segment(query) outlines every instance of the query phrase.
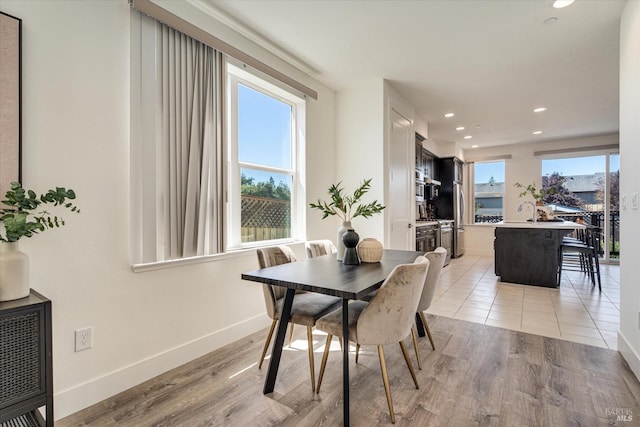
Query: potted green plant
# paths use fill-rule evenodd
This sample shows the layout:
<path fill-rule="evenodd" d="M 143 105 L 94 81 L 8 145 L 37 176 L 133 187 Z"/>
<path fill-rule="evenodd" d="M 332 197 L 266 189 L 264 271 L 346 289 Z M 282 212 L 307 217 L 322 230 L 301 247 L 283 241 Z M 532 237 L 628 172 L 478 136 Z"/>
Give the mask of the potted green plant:
<path fill-rule="evenodd" d="M 543 188 L 539 189 L 536 188 L 534 183 L 530 184 L 526 186 L 517 182 L 513 186 L 520 188 L 525 188 L 519 195 L 520 197 L 524 197 L 529 193 L 535 200 L 537 205 L 543 205 L 543 200 L 547 193 Z"/>
<path fill-rule="evenodd" d="M 363 196 L 370 190 L 372 178 L 361 181 L 363 182 L 356 188 L 352 194 L 346 194 L 340 183 L 330 185 L 328 192 L 332 200 L 328 202 L 318 199 L 317 203 L 310 203 L 310 207 L 319 210 L 323 213 L 323 219 L 335 215 L 342 219 L 343 225 L 338 230 L 337 245 L 338 249 L 337 256 L 337 261 L 342 261 L 344 254 L 344 245 L 342 239 L 343 234 L 348 230 L 353 230 L 351 223 L 352 219 L 359 216 L 366 218 L 370 217 L 383 211 L 385 207 L 376 200 L 369 203 L 360 203 Z"/>
<path fill-rule="evenodd" d="M 19 182 L 12 182 L 10 189 L 0 203 L 0 218 L 4 231 L 0 233 L 0 301 L 6 301 L 25 297 L 29 295 L 28 262 L 28 256 L 19 250 L 18 241 L 22 238 L 29 238 L 48 229 L 60 227 L 66 224 L 64 219 L 50 213 L 44 209 L 44 205 L 48 205 L 65 208 L 74 213 L 80 213 L 80 210 L 70 201 L 76 198 L 75 192 L 61 187 L 57 187 L 39 196 L 32 190 L 25 190 Z"/>

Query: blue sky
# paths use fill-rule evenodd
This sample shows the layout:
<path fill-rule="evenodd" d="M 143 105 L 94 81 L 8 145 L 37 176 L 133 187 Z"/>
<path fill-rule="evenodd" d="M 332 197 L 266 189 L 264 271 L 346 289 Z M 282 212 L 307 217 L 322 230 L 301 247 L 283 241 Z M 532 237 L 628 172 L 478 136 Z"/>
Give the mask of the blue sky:
<path fill-rule="evenodd" d="M 605 172 L 605 156 L 591 156 L 587 157 L 578 157 L 570 159 L 548 159 L 542 161 L 542 175 L 546 175 L 555 172 L 560 172 L 563 176 L 584 175 L 600 172 Z M 487 183 L 492 176 L 497 182 L 505 182 L 503 162 L 476 163 L 475 176 L 475 183 Z M 610 155 L 611 163 L 610 171 L 614 172 L 619 170 L 619 155 Z"/>
<path fill-rule="evenodd" d="M 239 114 L 238 118 L 239 134 L 239 150 L 238 155 L 240 161 L 287 169 L 291 167 L 291 107 L 287 104 L 240 84 L 238 88 L 238 94 Z"/>

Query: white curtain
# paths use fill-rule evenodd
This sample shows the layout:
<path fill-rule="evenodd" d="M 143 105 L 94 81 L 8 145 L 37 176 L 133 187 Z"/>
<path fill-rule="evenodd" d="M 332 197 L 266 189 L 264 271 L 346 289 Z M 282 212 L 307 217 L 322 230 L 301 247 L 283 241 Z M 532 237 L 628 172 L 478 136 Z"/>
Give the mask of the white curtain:
<path fill-rule="evenodd" d="M 157 208 L 156 233 L 157 260 L 174 259 L 220 252 L 218 243 L 220 215 L 219 196 L 220 183 L 218 145 L 220 106 L 219 96 L 220 56 L 215 50 L 165 25 L 158 24 L 161 28 L 156 39 L 158 97 L 156 114 L 156 156 L 158 161 L 156 173 Z"/>

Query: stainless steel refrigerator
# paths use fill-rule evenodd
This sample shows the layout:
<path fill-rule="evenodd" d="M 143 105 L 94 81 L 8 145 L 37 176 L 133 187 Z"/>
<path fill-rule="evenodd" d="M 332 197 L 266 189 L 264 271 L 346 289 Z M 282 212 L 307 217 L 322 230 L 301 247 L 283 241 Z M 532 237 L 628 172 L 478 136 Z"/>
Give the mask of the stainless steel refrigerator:
<path fill-rule="evenodd" d="M 452 257 L 456 258 L 464 255 L 464 230 L 463 221 L 465 209 L 465 198 L 462 190 L 463 172 L 462 166 L 464 162 L 454 157 L 438 159 L 439 173 L 439 178 L 441 185 L 438 197 L 434 202 L 437 218 L 453 220 L 453 244 Z"/>
<path fill-rule="evenodd" d="M 453 244 L 454 258 L 458 258 L 464 254 L 464 230 L 463 221 L 465 209 L 465 201 L 462 184 L 458 182 L 453 182 L 453 213 L 454 221 Z"/>

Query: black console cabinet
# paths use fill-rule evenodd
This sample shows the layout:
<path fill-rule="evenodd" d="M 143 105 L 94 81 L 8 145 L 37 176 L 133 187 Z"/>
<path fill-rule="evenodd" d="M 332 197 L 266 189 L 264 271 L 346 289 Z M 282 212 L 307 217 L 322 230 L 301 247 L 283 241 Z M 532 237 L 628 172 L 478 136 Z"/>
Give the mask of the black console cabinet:
<path fill-rule="evenodd" d="M 0 302 L 0 426 L 53 426 L 52 336 L 51 313 L 51 301 L 32 289 L 28 297 L 12 301 Z M 38 408 L 46 405 L 46 419 L 42 418 Z"/>

